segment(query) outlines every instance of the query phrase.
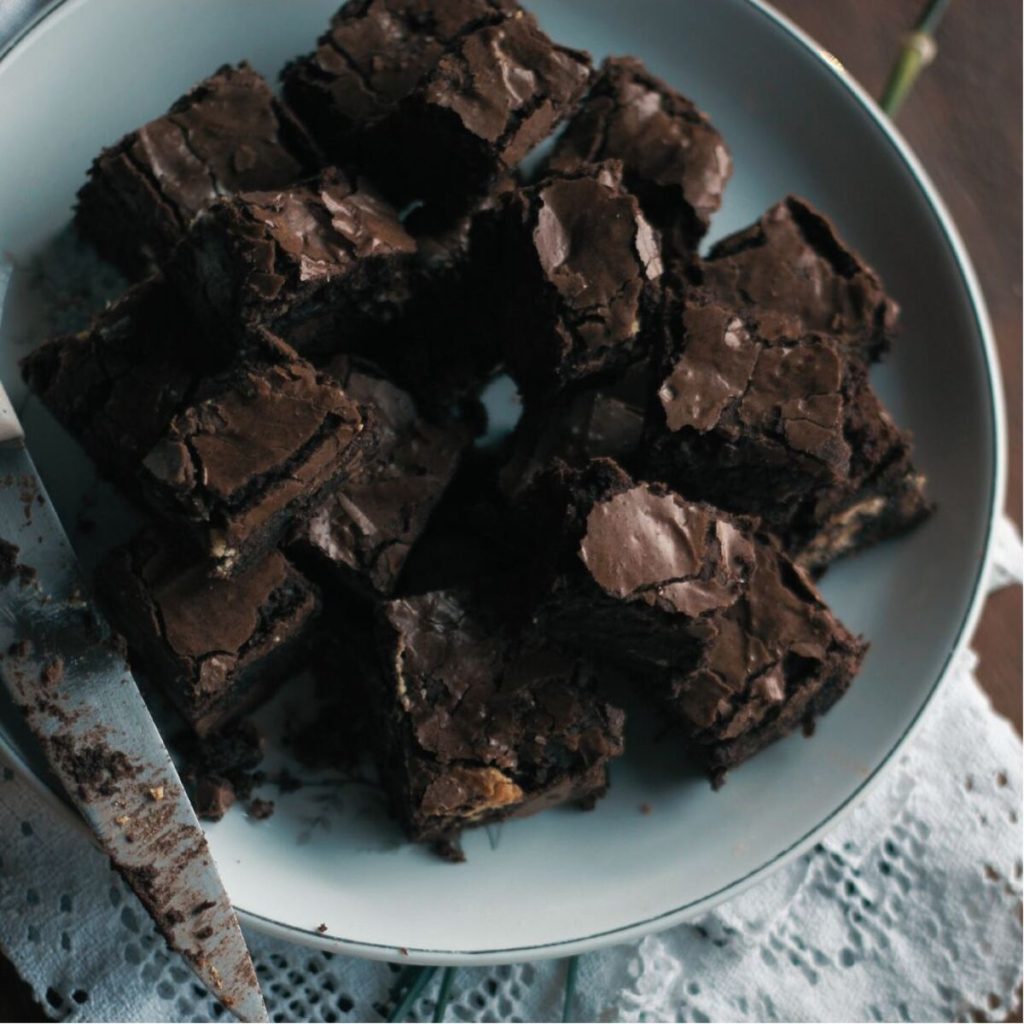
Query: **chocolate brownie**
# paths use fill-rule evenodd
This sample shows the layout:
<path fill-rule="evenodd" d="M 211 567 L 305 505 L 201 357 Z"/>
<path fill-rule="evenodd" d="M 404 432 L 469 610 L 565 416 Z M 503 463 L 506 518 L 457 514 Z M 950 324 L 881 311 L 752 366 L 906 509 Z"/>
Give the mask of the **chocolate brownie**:
<path fill-rule="evenodd" d="M 230 343 L 246 325 L 260 324 L 275 331 L 304 355 L 350 350 L 372 342 L 375 329 L 394 316 L 407 297 L 408 274 L 416 244 L 401 225 L 395 211 L 366 186 L 333 169 L 323 172 L 317 179 L 277 191 L 246 191 L 214 203 L 196 222 L 168 266 L 167 275 L 214 341 Z"/>
<path fill-rule="evenodd" d="M 807 729 L 845 693 L 861 665 L 867 644 L 855 637 L 834 617 L 807 576 L 769 540 L 754 544 L 754 565 L 742 597 L 717 617 L 717 631 L 699 668 L 689 672 L 648 676 L 648 681 L 661 705 L 683 726 L 690 748 L 718 784 L 726 771 L 802 725 Z"/>
<path fill-rule="evenodd" d="M 461 423 L 432 424 L 419 415 L 411 397 L 372 368 L 343 355 L 327 365 L 326 372 L 336 379 L 350 398 L 373 410 L 378 440 L 376 451 L 349 479 L 331 493 L 293 533 L 291 547 L 297 560 L 310 559 L 313 565 L 327 569 L 336 581 L 365 593 L 387 596 L 393 591 L 411 548 L 425 527 L 433 509 L 447 487 L 472 436 Z"/>
<path fill-rule="evenodd" d="M 462 828 L 533 813 L 570 800 L 591 803 L 607 789 L 607 763 L 622 752 L 623 713 L 594 696 L 587 670 L 580 663 L 518 639 L 473 602 L 466 602 L 457 592 L 445 591 L 391 601 L 381 608 L 379 630 L 384 677 L 379 690 L 385 746 L 381 767 L 396 809 L 411 837 L 426 842 L 453 838 Z"/>
<path fill-rule="evenodd" d="M 487 296 L 509 370 L 527 399 L 542 397 L 596 375 L 614 372 L 646 356 L 657 321 L 662 267 L 657 236 L 644 217 L 635 198 L 620 186 L 620 165 L 613 163 L 588 167 L 568 176 L 554 176 L 506 195 L 495 210 L 482 213 L 474 223 L 471 245 L 472 259 L 480 271 L 479 291 Z"/>
<path fill-rule="evenodd" d="M 201 332 L 182 312 L 175 296 L 160 278 L 150 279 L 131 288 L 124 296 L 97 315 L 89 327 L 78 334 L 60 336 L 45 343 L 21 362 L 23 377 L 49 410 L 74 436 L 105 474 L 122 483 L 131 482 L 141 461 L 194 390 L 202 373 L 214 367 L 203 351 Z"/>
<path fill-rule="evenodd" d="M 437 211 L 438 220 L 463 213 L 501 174 L 511 172 L 573 110 L 586 89 L 592 73 L 588 54 L 554 44 L 539 28 L 533 16 L 518 9 L 510 16 L 456 37 L 434 66 L 388 117 L 379 122 L 367 138 L 367 172 L 396 203 L 418 201 Z"/>
<path fill-rule="evenodd" d="M 199 735 L 207 735 L 263 698 L 289 667 L 300 646 L 298 642 L 318 607 L 317 590 L 277 552 L 271 552 L 256 560 L 230 580 L 219 579 L 188 552 L 150 531 L 110 555 L 96 573 L 96 587 L 112 623 L 126 637 L 134 664 L 165 691 L 189 726 Z"/>
<path fill-rule="evenodd" d="M 672 668 L 681 674 L 697 668 L 717 630 L 717 615 L 742 597 L 754 564 L 754 544 L 747 523 L 708 505 L 689 501 L 660 484 L 636 483 L 612 460 L 596 459 L 579 471 L 556 462 L 521 498 L 523 512 L 533 524 L 538 537 L 536 582 L 530 584 L 545 592 L 535 616 L 540 629 L 567 649 L 633 670 Z"/>
<path fill-rule="evenodd" d="M 275 97 L 265 80 L 244 62 L 235 67 L 225 65 L 176 102 L 165 115 L 132 132 L 97 157 L 79 194 L 75 220 L 79 232 L 132 279 L 145 275 L 153 265 L 161 265 L 197 215 L 218 197 L 234 192 L 283 187 L 313 173 L 322 160 L 301 125 Z"/>
<path fill-rule="evenodd" d="M 755 533 L 756 521 L 733 517 L 708 505 L 689 501 L 659 484 L 635 484 L 609 460 L 598 460 L 577 472 L 558 465 L 538 480 L 526 501 L 548 507 L 549 524 L 561 517 L 561 558 L 549 561 L 558 573 L 551 594 L 538 611 L 538 625 L 565 648 L 617 668 L 649 691 L 685 727 L 692 749 L 718 781 L 724 772 L 768 743 L 827 710 L 846 690 L 859 667 L 865 647 L 834 618 L 805 574 L 782 553 L 774 539 Z"/>
<path fill-rule="evenodd" d="M 336 12 L 326 33 L 318 40 L 315 52 L 288 63 L 281 76 L 287 101 L 334 160 L 344 165 L 360 160 L 361 137 L 366 130 L 394 111 L 400 101 L 411 93 L 423 77 L 435 67 L 444 51 L 458 36 L 488 24 L 496 24 L 520 9 L 512 0 L 350 0 Z"/>
<path fill-rule="evenodd" d="M 886 293 L 879 275 L 839 236 L 833 223 L 802 198 L 790 196 L 767 211 L 757 223 L 718 242 L 698 271 L 703 284 L 726 304 L 797 317 L 808 331 L 826 332 L 836 336 L 849 351 L 869 362 L 877 359 L 888 349 L 897 327 L 899 307 Z"/>
<path fill-rule="evenodd" d="M 204 384 L 192 405 L 177 414 L 144 459 L 141 472 L 143 490 L 154 506 L 172 521 L 182 524 L 222 574 L 229 574 L 275 545 L 294 519 L 311 509 L 327 492 L 355 474 L 372 453 L 376 438 L 370 415 L 331 378 L 298 360 L 240 367 Z"/>
<path fill-rule="evenodd" d="M 664 481 L 691 497 L 706 500 L 734 512 L 759 516 L 766 527 L 780 536 L 787 551 L 808 568 L 820 568 L 841 554 L 915 525 L 928 511 L 921 477 L 910 461 L 910 440 L 895 426 L 871 389 L 863 364 L 828 335 L 807 332 L 799 319 L 766 312 L 744 316 L 706 296 L 692 292 L 678 320 L 676 336 L 666 358 L 644 453 L 643 475 Z"/>
<path fill-rule="evenodd" d="M 547 165 L 553 170 L 570 171 L 582 165 L 615 158 L 622 161 L 626 188 L 638 197 L 646 218 L 659 230 L 667 253 L 692 253 L 707 230 L 711 218 L 721 205 L 723 191 L 732 171 L 732 160 L 722 137 L 700 110 L 690 101 L 654 75 L 638 59 L 627 57 L 606 59 L 589 94 L 556 143 Z"/>

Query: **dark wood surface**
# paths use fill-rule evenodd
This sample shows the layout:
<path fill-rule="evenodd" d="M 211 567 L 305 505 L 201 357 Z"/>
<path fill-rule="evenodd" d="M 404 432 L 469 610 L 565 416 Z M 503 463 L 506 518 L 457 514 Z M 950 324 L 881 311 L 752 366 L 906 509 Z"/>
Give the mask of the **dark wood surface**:
<path fill-rule="evenodd" d="M 951 212 L 974 262 L 990 311 L 1002 367 L 1009 443 L 1008 480 L 1006 510 L 1021 525 L 1021 414 L 1022 410 L 1021 281 L 1021 42 L 1022 12 L 1019 0 L 953 1 L 937 33 L 938 58 L 923 74 L 895 121 L 931 176 Z M 924 6 L 920 0 L 778 0 L 774 5 L 832 52 L 872 95 L 879 96 L 903 36 Z M 996 595 L 987 606 L 974 643 L 980 657 L 979 675 L 996 708 L 1022 730 L 1021 588 L 1016 587 Z"/>
<path fill-rule="evenodd" d="M 984 4 L 958 0 L 950 7 L 939 33 L 939 57 L 925 72 L 896 121 L 934 180 L 960 228 L 975 265 L 989 305 L 1003 369 L 1010 441 L 1007 509 L 1019 525 L 1021 512 L 1021 9 L 1020 0 L 985 0 Z M 829 50 L 877 97 L 904 35 L 922 7 L 922 0 L 776 0 L 777 6 Z M 1002 592 L 990 601 L 975 638 L 982 682 L 997 709 L 1021 729 L 1022 679 L 1021 638 L 1022 604 L 1020 587 Z M 0 955 L 0 1021 L 33 1021 L 46 1019 Z M 1019 1008 L 1006 1019 L 1021 1020 Z"/>

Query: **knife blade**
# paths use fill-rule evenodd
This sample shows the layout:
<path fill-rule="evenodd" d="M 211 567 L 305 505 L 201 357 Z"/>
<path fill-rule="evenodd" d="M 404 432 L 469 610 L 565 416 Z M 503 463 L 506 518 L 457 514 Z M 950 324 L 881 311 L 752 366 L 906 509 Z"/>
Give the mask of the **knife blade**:
<path fill-rule="evenodd" d="M 268 1020 L 255 971 L 237 920 L 199 824 L 162 739 L 131 674 L 119 642 L 90 600 L 72 548 L 25 448 L 20 424 L 0 383 L 0 611 L 0 676 L 41 748 L 47 762 L 120 874 L 132 887 L 173 949 L 180 951 L 212 994 L 241 1021 Z"/>

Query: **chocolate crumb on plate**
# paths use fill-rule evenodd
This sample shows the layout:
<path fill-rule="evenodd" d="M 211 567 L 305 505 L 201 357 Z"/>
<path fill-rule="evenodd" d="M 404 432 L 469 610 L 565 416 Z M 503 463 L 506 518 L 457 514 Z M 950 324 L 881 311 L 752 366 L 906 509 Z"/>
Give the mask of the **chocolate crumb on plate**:
<path fill-rule="evenodd" d="M 194 791 L 194 804 L 197 815 L 203 820 L 220 821 L 235 802 L 236 796 L 232 783 L 225 778 L 213 775 L 201 777 L 197 780 Z"/>
<path fill-rule="evenodd" d="M 248 816 L 256 820 L 262 821 L 270 817 L 274 812 L 276 804 L 272 801 L 256 798 L 250 801 L 247 808 Z"/>

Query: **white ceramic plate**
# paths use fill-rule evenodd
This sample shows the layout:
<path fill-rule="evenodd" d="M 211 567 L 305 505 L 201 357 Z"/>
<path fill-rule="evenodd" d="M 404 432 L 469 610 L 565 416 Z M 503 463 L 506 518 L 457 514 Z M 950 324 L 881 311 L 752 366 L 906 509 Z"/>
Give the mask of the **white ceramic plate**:
<path fill-rule="evenodd" d="M 718 794 L 686 767 L 672 745 L 650 743 L 646 724 L 632 725 L 629 756 L 614 768 L 611 793 L 592 814 L 563 810 L 466 836 L 467 863 L 454 867 L 401 840 L 365 789 L 312 786 L 279 798 L 277 814 L 260 824 L 233 813 L 208 832 L 226 884 L 243 916 L 256 927 L 304 942 L 371 957 L 441 963 L 509 961 L 573 953 L 626 939 L 696 915 L 794 857 L 857 801 L 899 749 L 973 627 L 994 509 L 1000 507 L 1001 422 L 995 362 L 981 297 L 961 244 L 929 182 L 906 147 L 835 61 L 766 8 L 741 0 L 540 0 L 532 5 L 555 38 L 595 53 L 635 53 L 709 111 L 732 147 L 737 171 L 713 230 L 716 236 L 745 224 L 789 190 L 804 194 L 834 217 L 845 235 L 879 268 L 904 309 L 905 333 L 874 380 L 899 422 L 911 428 L 940 513 L 914 535 L 842 564 L 826 580 L 824 591 L 846 623 L 873 643 L 862 676 L 809 742 L 797 736 L 777 745 L 734 773 Z M 98 148 L 147 119 L 222 62 L 248 58 L 270 76 L 291 56 L 308 49 L 339 0 L 65 0 L 0 60 L 0 245 L 17 267 L 0 330 L 0 374 L 20 402 L 14 359 L 42 337 L 54 313 L 32 289 L 32 257 L 67 224 L 74 194 Z M 108 492 L 96 488 L 74 447 L 44 412 L 30 402 L 22 406 L 31 449 L 66 524 L 74 523 L 86 492 L 99 501 L 85 512 L 109 534 Z M 33 779 L 9 714 L 0 737 L 5 756 Z M 58 285 L 63 305 L 76 302 L 74 271 Z M 51 253 L 48 273 L 61 280 L 60 256 Z"/>

